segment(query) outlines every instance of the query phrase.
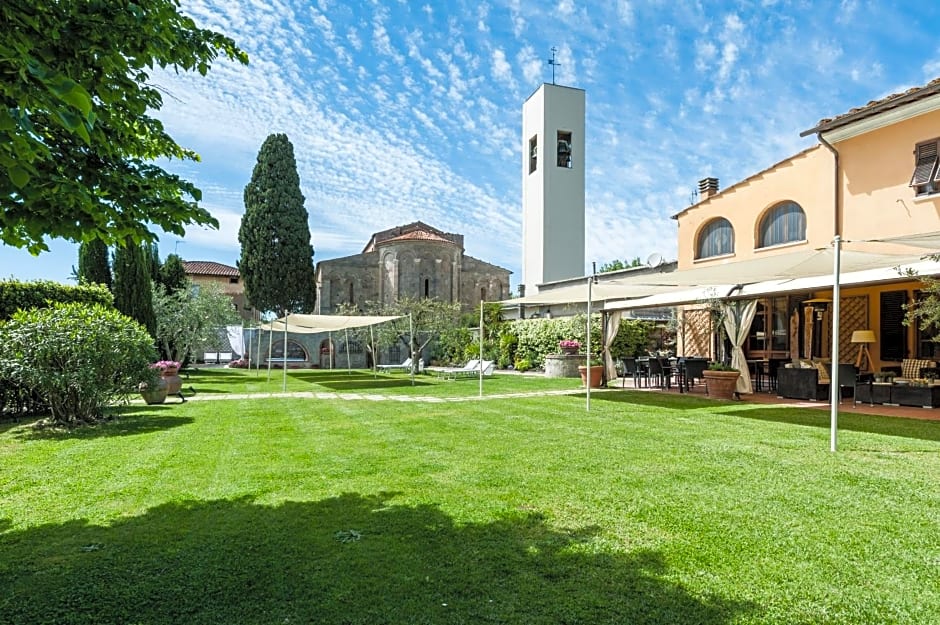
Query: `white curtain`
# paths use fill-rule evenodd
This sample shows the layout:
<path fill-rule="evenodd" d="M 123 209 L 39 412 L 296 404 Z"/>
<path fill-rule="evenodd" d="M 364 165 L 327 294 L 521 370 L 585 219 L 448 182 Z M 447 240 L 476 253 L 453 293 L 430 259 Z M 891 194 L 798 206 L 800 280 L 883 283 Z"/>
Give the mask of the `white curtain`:
<path fill-rule="evenodd" d="M 757 300 L 728 302 L 722 303 L 723 325 L 733 345 L 731 365 L 740 372 L 736 389 L 740 393 L 753 393 L 747 361 L 743 349 L 743 345 L 746 340 L 756 312 Z"/>
<path fill-rule="evenodd" d="M 244 330 L 242 325 L 231 325 L 226 327 L 227 335 L 229 343 L 234 353 L 241 357 L 245 355 Z"/>
<path fill-rule="evenodd" d="M 617 376 L 615 364 L 610 349 L 618 333 L 623 311 L 609 311 L 605 326 L 605 341 L 603 349 L 603 353 L 606 377 L 607 380 L 614 380 Z"/>

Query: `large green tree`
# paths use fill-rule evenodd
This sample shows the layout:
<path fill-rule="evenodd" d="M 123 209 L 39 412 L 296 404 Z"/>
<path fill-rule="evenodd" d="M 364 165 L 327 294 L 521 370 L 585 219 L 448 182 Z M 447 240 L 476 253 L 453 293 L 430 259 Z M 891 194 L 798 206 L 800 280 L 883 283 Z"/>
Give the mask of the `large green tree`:
<path fill-rule="evenodd" d="M 148 112 L 162 108 L 161 90 L 151 74 L 155 67 L 206 73 L 219 55 L 247 64 L 247 57 L 229 37 L 197 27 L 192 19 L 179 13 L 179 0 L 149 0 L 134 3 L 123 0 L 5 0 L 0 3 L 0 241 L 36 253 L 48 249 L 44 237 L 59 237 L 78 242 L 95 236 L 109 244 L 156 239 L 152 227 L 183 236 L 186 224 L 217 225 L 215 218 L 197 205 L 200 195 L 198 188 L 154 164 L 160 158 L 199 160 L 196 153 L 177 144 Z"/>
<path fill-rule="evenodd" d="M 203 285 L 196 291 L 184 288 L 169 292 L 163 285 L 157 285 L 153 295 L 153 306 L 156 317 L 156 337 L 158 346 L 164 358 L 184 362 L 189 360 L 199 353 L 200 347 L 218 340 L 220 330 L 225 326 L 238 322 L 238 317 L 233 309 L 231 297 L 225 294 L 220 285 L 210 283 Z"/>
<path fill-rule="evenodd" d="M 241 253 L 238 267 L 244 280 L 246 296 L 253 307 L 263 311 L 275 311 L 279 316 L 287 312 L 311 312 L 315 302 L 314 251 L 310 243 L 310 232 L 292 144 L 285 134 L 272 134 L 265 140 L 260 149 L 251 179 L 244 191 L 245 212 L 239 230 Z"/>
<path fill-rule="evenodd" d="M 160 268 L 157 282 L 165 288 L 167 292 L 172 293 L 183 290 L 188 290 L 189 286 L 189 280 L 186 274 L 184 264 L 182 258 L 176 254 L 170 254 L 166 259 Z"/>
<path fill-rule="evenodd" d="M 81 244 L 79 248 L 77 274 L 80 281 L 86 283 L 95 283 L 105 285 L 109 290 L 112 285 L 112 277 L 109 260 L 109 251 L 107 245 L 100 239 L 93 239 Z"/>
<path fill-rule="evenodd" d="M 154 337 L 156 330 L 156 321 L 153 307 L 151 278 L 149 273 L 150 261 L 147 254 L 141 245 L 129 240 L 115 249 L 113 264 L 113 285 L 114 305 L 117 310 L 141 324 Z"/>

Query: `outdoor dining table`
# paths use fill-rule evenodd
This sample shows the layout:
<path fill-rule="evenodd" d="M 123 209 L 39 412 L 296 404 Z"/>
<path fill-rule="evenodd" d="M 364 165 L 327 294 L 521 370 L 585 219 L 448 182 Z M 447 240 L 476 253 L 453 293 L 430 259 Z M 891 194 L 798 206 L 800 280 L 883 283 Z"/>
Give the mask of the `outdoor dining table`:
<path fill-rule="evenodd" d="M 636 357 L 636 362 L 638 371 L 638 375 L 647 380 L 648 385 L 652 384 L 650 376 L 656 373 L 650 368 L 650 360 L 657 360 L 662 366 L 662 384 L 667 389 L 671 389 L 671 378 L 673 374 L 677 372 L 677 360 L 675 357 L 667 358 L 660 358 L 649 356 Z"/>

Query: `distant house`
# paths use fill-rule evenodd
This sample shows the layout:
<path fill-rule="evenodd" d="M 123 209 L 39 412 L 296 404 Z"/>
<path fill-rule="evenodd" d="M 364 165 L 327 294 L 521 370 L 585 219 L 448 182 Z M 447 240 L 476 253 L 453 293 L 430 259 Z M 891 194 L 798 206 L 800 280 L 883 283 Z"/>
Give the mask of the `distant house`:
<path fill-rule="evenodd" d="M 249 304 L 246 297 L 243 283 L 241 282 L 239 270 L 235 267 L 211 261 L 184 261 L 184 268 L 187 275 L 196 287 L 210 283 L 220 285 L 223 291 L 232 298 L 233 305 L 236 311 L 243 320 L 256 320 L 256 313 Z"/>
<path fill-rule="evenodd" d="M 480 301 L 493 302 L 509 298 L 509 270 L 464 254 L 463 235 L 444 232 L 419 221 L 374 233 L 360 254 L 322 261 L 316 265 L 317 314 L 333 314 L 344 304 L 363 309 L 366 302 L 380 302 L 385 305 L 392 305 L 401 297 L 436 298 L 446 302 L 458 302 L 463 310 L 472 310 Z"/>

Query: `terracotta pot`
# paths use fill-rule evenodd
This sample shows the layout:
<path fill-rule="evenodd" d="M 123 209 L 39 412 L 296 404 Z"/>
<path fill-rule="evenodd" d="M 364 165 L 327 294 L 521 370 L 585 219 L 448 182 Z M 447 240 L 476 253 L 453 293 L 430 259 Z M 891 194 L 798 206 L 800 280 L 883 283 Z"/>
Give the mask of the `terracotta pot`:
<path fill-rule="evenodd" d="M 580 352 L 578 347 L 561 347 L 560 349 L 562 354 L 571 355 L 576 355 Z"/>
<path fill-rule="evenodd" d="M 592 365 L 590 368 L 590 384 L 591 388 L 597 388 L 601 387 L 603 378 L 604 366 L 602 365 Z M 587 381 L 587 373 L 588 367 L 579 365 L 578 370 L 581 377 L 582 383 L 586 385 Z"/>
<path fill-rule="evenodd" d="M 166 393 L 169 395 L 174 395 L 180 392 L 182 385 L 182 379 L 179 375 L 178 369 L 174 367 L 167 367 L 162 373 L 162 378 L 166 383 Z"/>
<path fill-rule="evenodd" d="M 734 399 L 736 391 L 737 381 L 740 376 L 740 372 L 736 371 L 720 371 L 706 370 L 702 373 L 706 382 L 707 396 L 718 399 Z"/>

